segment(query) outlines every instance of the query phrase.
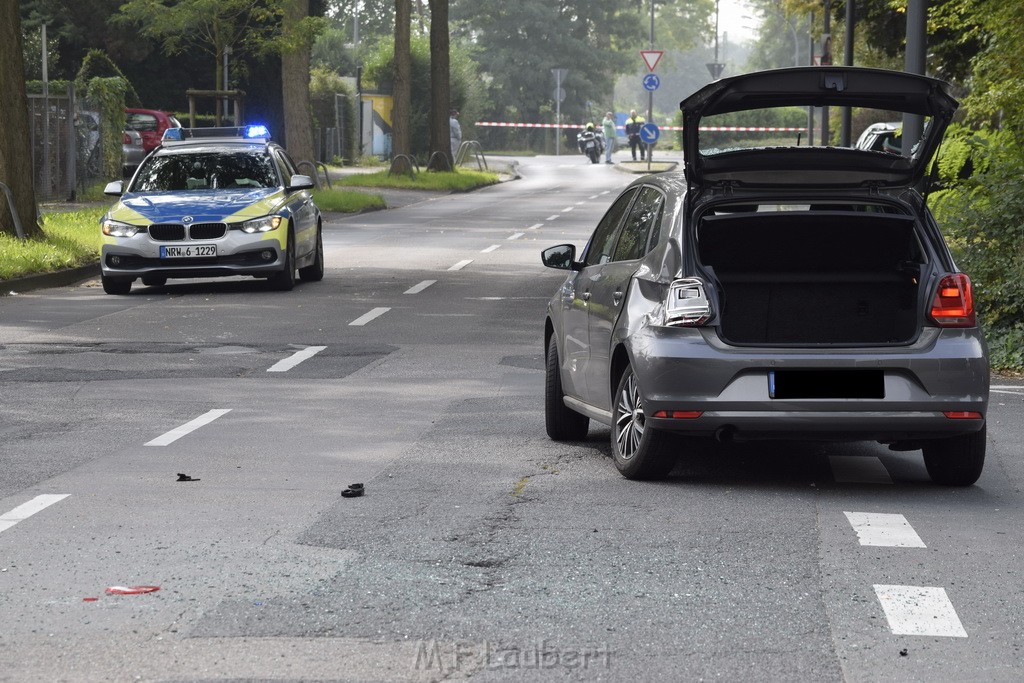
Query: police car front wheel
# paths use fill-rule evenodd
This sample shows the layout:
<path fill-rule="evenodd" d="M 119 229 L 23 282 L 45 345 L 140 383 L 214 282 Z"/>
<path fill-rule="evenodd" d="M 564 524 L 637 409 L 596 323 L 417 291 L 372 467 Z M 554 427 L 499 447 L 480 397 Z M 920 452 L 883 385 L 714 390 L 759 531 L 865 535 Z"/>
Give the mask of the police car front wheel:
<path fill-rule="evenodd" d="M 294 236 L 289 230 L 285 258 L 285 264 L 284 268 L 269 279 L 272 288 L 279 291 L 289 291 L 293 289 L 295 284 L 296 258 L 295 257 L 295 241 Z"/>

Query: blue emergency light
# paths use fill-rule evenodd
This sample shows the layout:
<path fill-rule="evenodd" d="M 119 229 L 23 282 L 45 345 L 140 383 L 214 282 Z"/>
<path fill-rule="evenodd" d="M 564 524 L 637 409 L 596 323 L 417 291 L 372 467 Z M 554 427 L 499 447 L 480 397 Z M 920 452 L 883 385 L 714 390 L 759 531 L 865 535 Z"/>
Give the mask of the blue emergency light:
<path fill-rule="evenodd" d="M 253 124 L 244 126 L 234 127 L 173 128 L 166 129 L 162 137 L 162 142 L 182 142 L 187 140 L 208 139 L 216 138 L 223 139 L 269 140 L 271 136 L 268 127 L 262 124 Z"/>
<path fill-rule="evenodd" d="M 264 125 L 260 124 L 256 124 L 245 127 L 244 137 L 249 138 L 255 138 L 270 139 L 270 130 Z"/>

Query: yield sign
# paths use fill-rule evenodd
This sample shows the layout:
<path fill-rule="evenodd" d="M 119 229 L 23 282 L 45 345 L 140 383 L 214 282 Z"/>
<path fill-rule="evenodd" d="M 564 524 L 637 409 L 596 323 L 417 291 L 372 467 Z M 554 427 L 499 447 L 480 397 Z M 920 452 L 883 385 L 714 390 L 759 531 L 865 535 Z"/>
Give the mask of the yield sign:
<path fill-rule="evenodd" d="M 654 71 L 664 52 L 660 50 L 641 50 L 640 53 L 650 72 Z"/>

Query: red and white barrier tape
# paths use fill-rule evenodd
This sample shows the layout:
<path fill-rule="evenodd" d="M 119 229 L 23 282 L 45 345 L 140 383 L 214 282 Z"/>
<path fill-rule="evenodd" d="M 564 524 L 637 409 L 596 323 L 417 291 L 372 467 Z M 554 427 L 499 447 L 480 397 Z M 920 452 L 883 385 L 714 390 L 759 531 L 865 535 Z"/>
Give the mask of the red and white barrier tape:
<path fill-rule="evenodd" d="M 806 127 L 758 127 L 736 126 L 702 126 L 698 130 L 709 132 L 806 132 Z M 560 125 L 554 124 L 522 123 L 490 122 L 476 122 L 475 125 L 489 127 L 532 128 L 561 128 L 565 129 L 584 128 L 586 124 L 564 124 Z M 664 126 L 659 128 L 663 131 L 681 131 L 684 127 L 676 126 Z M 623 130 L 623 126 L 617 126 L 617 130 Z"/>

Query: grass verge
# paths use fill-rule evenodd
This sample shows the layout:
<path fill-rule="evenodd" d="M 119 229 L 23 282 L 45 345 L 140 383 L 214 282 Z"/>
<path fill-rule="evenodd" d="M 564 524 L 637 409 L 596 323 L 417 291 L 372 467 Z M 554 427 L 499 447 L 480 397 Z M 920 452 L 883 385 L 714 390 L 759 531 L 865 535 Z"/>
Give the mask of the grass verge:
<path fill-rule="evenodd" d="M 495 173 L 467 170 L 460 170 L 453 172 L 419 172 L 414 178 L 403 174 L 390 174 L 386 170 L 378 172 L 354 174 L 334 181 L 334 185 L 404 189 L 412 189 L 461 192 L 499 183 L 499 177 Z"/>
<path fill-rule="evenodd" d="M 20 240 L 12 235 L 0 234 L 0 280 L 40 273 L 51 272 L 83 265 L 99 260 L 100 236 L 98 222 L 107 207 L 61 213 L 48 213 L 43 216 L 43 237 L 39 239 Z"/>
<path fill-rule="evenodd" d="M 313 190 L 313 199 L 322 212 L 356 213 L 369 210 L 384 209 L 386 205 L 382 197 L 378 195 L 350 190 L 328 189 Z"/>

